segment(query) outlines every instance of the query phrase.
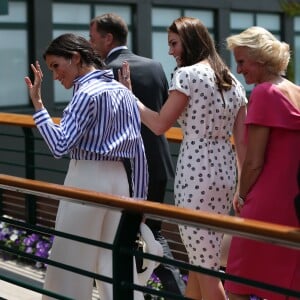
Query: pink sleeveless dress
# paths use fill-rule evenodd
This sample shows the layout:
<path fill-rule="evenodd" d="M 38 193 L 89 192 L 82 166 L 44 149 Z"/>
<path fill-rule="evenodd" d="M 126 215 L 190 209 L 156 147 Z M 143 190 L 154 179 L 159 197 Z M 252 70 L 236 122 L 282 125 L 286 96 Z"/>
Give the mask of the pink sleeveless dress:
<path fill-rule="evenodd" d="M 265 126 L 270 128 L 270 135 L 266 151 L 264 167 L 256 182 L 247 195 L 245 204 L 242 209 L 240 217 L 264 221 L 296 227 L 299 227 L 294 205 L 294 198 L 299 192 L 297 181 L 297 174 L 300 163 L 300 111 L 292 105 L 276 86 L 269 83 L 264 83 L 256 86 L 251 94 L 246 121 L 246 125 L 253 124 Z M 233 237 L 229 254 L 226 272 L 230 274 L 300 291 L 300 251 L 285 247 L 238 237 Z M 270 300 L 287 299 L 283 295 L 226 280 L 225 287 L 228 292 L 244 295 L 256 295 L 262 298 Z"/>

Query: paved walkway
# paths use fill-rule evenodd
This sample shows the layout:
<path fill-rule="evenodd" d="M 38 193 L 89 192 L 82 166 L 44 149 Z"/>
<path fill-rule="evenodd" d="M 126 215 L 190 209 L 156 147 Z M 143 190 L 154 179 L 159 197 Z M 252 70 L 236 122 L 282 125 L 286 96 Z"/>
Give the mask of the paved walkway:
<path fill-rule="evenodd" d="M 45 274 L 44 270 L 40 270 L 32 267 L 32 266 L 11 260 L 4 260 L 0 257 L 0 274 L 9 278 L 13 278 L 15 280 L 24 282 L 24 277 L 26 277 L 26 283 L 41 288 L 43 284 Z M 3 280 L 0 280 L 0 300 L 41 300 L 42 294 L 26 289 L 14 284 L 9 283 Z M 91 300 L 99 300 L 98 292 L 94 288 L 93 296 Z"/>
<path fill-rule="evenodd" d="M 6 260 L 0 259 L 0 269 L 1 275 L 6 276 L 11 278 L 12 273 L 14 275 L 13 279 L 17 280 L 21 279 L 21 276 L 25 276 L 28 278 L 27 283 L 32 284 L 41 287 L 43 283 L 44 275 L 44 271 L 33 268 L 29 265 L 18 263 L 12 260 Z M 7 282 L 0 279 L 0 300 L 40 300 L 42 295 L 38 293 L 32 291 Z"/>
<path fill-rule="evenodd" d="M 12 284 L 10 284 L 4 281 L 0 281 L 0 300 L 41 300 L 41 294 L 36 293 L 32 291 L 28 290 Z"/>

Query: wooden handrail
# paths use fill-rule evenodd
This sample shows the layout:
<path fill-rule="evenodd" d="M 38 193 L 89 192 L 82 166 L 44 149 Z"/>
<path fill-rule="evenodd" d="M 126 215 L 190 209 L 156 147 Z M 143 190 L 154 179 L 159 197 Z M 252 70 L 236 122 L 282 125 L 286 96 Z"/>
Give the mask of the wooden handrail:
<path fill-rule="evenodd" d="M 19 126 L 32 128 L 36 127 L 32 117 L 31 115 L 22 114 L 8 113 L 2 113 L 4 112 L 0 113 L 0 124 L 6 125 Z M 179 143 L 182 141 L 182 137 L 183 137 L 181 129 L 178 127 L 172 127 L 166 132 L 166 136 L 169 141 Z M 58 117 L 54 117 L 53 120 L 56 124 L 59 124 L 60 120 L 60 118 Z"/>
<path fill-rule="evenodd" d="M 1 112 L 0 115 L 0 124 L 5 125 L 17 126 L 33 128 L 34 127 L 36 127 L 32 117 L 33 116 L 25 114 L 5 113 Z M 59 124 L 60 120 L 60 118 L 56 117 L 52 119 L 55 123 Z"/>
<path fill-rule="evenodd" d="M 19 126 L 33 128 L 35 127 L 35 124 L 31 115 L 22 114 L 8 113 L 0 113 L 0 124 L 7 125 Z M 171 127 L 165 134 L 167 139 L 171 142 L 179 143 L 182 141 L 183 135 L 181 128 L 177 127 Z M 60 118 L 58 117 L 54 117 L 53 120 L 56 124 L 59 124 L 60 120 Z M 232 138 L 231 140 L 232 144 L 234 142 Z"/>
<path fill-rule="evenodd" d="M 171 127 L 165 134 L 167 139 L 171 142 L 179 143 L 181 142 L 183 138 L 183 134 L 181 128 L 177 127 Z"/>
<path fill-rule="evenodd" d="M 165 220 L 177 223 L 181 221 L 188 224 L 210 228 L 233 234 L 265 241 L 300 249 L 300 229 L 296 227 L 285 226 L 276 224 L 230 216 L 176 207 L 177 206 L 148 201 L 140 201 L 127 197 L 120 197 L 108 194 L 71 187 L 35 180 L 28 179 L 2 174 L 0 174 L 0 188 L 17 191 L 23 193 L 41 194 L 51 199 L 61 199 L 72 201 L 83 201 L 92 204 L 132 211 L 150 216 L 159 216 Z"/>

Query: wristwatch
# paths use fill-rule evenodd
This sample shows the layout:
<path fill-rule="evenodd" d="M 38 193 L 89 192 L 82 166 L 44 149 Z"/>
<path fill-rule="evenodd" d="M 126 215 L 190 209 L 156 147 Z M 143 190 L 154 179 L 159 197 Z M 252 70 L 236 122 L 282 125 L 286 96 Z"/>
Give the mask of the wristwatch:
<path fill-rule="evenodd" d="M 245 199 L 239 195 L 238 197 L 238 201 L 241 207 L 242 206 L 243 206 L 245 202 Z"/>

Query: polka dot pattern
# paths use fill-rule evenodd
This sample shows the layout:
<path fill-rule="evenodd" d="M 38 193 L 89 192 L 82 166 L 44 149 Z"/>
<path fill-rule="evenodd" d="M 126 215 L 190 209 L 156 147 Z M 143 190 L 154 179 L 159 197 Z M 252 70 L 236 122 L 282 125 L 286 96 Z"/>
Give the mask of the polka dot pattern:
<path fill-rule="evenodd" d="M 202 64 L 197 64 L 192 66 L 180 68 L 175 73 L 170 86 L 170 90 L 177 89 L 189 97 L 188 105 L 179 118 L 178 122 L 182 129 L 184 136 L 180 149 L 176 169 L 176 175 L 174 185 L 175 202 L 176 206 L 222 214 L 229 214 L 231 204 L 235 190 L 236 180 L 236 166 L 235 155 L 230 142 L 230 138 L 235 118 L 240 107 L 247 102 L 243 88 L 238 82 L 235 88 L 223 93 L 224 101 L 216 86 L 213 71 L 209 66 Z M 202 228 L 197 228 L 189 226 L 179 225 L 179 230 L 191 264 L 213 269 L 219 269 L 220 248 L 222 233 Z"/>

